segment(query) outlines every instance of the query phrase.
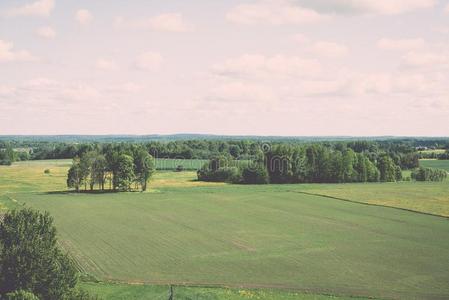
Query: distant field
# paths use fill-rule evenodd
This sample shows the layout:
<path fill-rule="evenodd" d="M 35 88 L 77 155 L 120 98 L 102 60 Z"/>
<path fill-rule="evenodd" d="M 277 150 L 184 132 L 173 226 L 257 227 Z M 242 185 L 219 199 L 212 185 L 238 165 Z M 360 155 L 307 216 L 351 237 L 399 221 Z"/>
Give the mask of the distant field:
<path fill-rule="evenodd" d="M 222 286 L 230 286 L 236 289 L 176 288 L 180 299 L 332 299 L 318 294 L 401 299 L 449 299 L 449 219 L 379 206 L 370 206 L 354 202 L 390 206 L 449 216 L 449 183 L 421 183 L 327 184 L 249 186 L 198 182 L 194 171 L 182 172 L 156 172 L 148 193 L 77 194 L 65 192 L 65 175 L 70 162 L 64 161 L 18 163 L 10 167 L 0 167 L 0 204 L 7 207 L 26 205 L 51 212 L 55 219 L 62 244 L 73 256 L 82 270 L 102 280 L 130 283 L 151 283 L 157 286 L 140 285 L 84 283 L 86 287 L 103 295 L 108 299 L 160 299 L 166 299 L 167 288 L 158 286 L 168 284 Z M 50 176 L 42 173 L 47 167 L 51 170 Z M 284 291 L 272 291 L 273 287 Z M 355 202 L 337 200 L 333 197 Z"/>
<path fill-rule="evenodd" d="M 208 160 L 194 159 L 156 159 L 156 169 L 161 170 L 175 170 L 178 166 L 182 166 L 184 170 L 197 170 L 201 168 Z"/>
<path fill-rule="evenodd" d="M 425 150 L 419 151 L 420 153 L 429 154 L 435 153 L 436 154 L 441 154 L 446 152 L 446 149 L 428 149 L 430 150 Z"/>
<path fill-rule="evenodd" d="M 428 167 L 433 168 L 443 169 L 449 172 L 449 160 L 442 160 L 426 159 L 422 159 L 424 160 L 420 160 L 420 165 L 424 167 Z"/>

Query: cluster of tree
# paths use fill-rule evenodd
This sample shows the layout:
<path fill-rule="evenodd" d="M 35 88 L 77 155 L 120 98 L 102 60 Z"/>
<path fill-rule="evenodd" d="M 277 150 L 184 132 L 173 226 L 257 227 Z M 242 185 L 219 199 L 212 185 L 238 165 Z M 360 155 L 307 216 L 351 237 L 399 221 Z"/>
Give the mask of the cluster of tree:
<path fill-rule="evenodd" d="M 197 172 L 199 181 L 220 181 L 251 184 L 262 183 L 335 183 L 358 182 L 388 182 L 397 181 L 402 179 L 401 167 L 389 153 L 383 152 L 370 152 L 366 150 L 358 153 L 351 148 L 343 144 L 329 145 L 322 144 L 302 145 L 289 145 L 283 144 L 274 146 L 264 153 L 261 148 L 249 163 L 235 165 L 230 156 L 222 156 L 214 157 Z"/>
<path fill-rule="evenodd" d="M 430 168 L 421 167 L 412 171 L 411 176 L 412 179 L 418 181 L 442 181 L 447 178 L 447 174 L 448 175 L 446 170 Z"/>
<path fill-rule="evenodd" d="M 147 189 L 147 185 L 150 178 L 154 172 L 155 166 L 153 157 L 142 146 L 134 145 L 121 145 L 107 145 L 98 149 L 86 152 L 79 157 L 75 157 L 72 165 L 68 172 L 67 185 L 70 188 L 75 188 L 78 192 L 83 185 L 85 190 L 89 188 L 92 192 L 96 184 L 100 190 L 105 190 L 105 186 L 109 184 L 108 190 L 120 190 L 127 191 L 140 188 L 143 192 Z"/>
<path fill-rule="evenodd" d="M 16 161 L 29 160 L 30 158 L 29 152 L 25 149 L 16 150 L 9 144 L 4 147 L 6 148 L 0 148 L 0 165 L 10 165 L 14 162 Z"/>
<path fill-rule="evenodd" d="M 83 300 L 98 299 L 77 288 L 78 273 L 69 256 L 61 251 L 57 245 L 56 229 L 53 225 L 53 218 L 47 213 L 43 214 L 30 209 L 9 211 L 0 223 L 0 299 L 15 300 Z"/>
<path fill-rule="evenodd" d="M 6 147 L 8 148 L 0 149 L 0 165 L 10 165 L 15 161 L 15 157 L 13 149 L 10 147 Z"/>

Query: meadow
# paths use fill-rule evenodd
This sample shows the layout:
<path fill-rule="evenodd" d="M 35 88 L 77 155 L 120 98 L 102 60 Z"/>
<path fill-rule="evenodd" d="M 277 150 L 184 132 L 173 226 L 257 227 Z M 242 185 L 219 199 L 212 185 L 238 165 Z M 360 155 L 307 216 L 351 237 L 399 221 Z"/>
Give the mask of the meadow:
<path fill-rule="evenodd" d="M 179 299 L 337 299 L 333 297 L 363 297 L 405 299 L 448 299 L 449 293 L 449 224 L 444 216 L 449 216 L 449 183 L 396 183 L 244 186 L 195 181 L 195 172 L 156 172 L 148 192 L 90 194 L 65 192 L 65 175 L 70 161 L 20 162 L 10 167 L 0 167 L 0 202 L 4 208 L 25 205 L 48 211 L 54 216 L 62 246 L 70 252 L 83 272 L 103 282 L 82 284 L 88 289 L 99 293 L 107 299 L 167 299 L 167 284 L 174 284 Z M 50 174 L 44 174 L 44 169 L 50 169 Z"/>
<path fill-rule="evenodd" d="M 420 160 L 420 164 L 425 167 L 443 169 L 449 172 L 449 160 L 445 160 L 427 159 L 422 159 L 424 160 Z"/>

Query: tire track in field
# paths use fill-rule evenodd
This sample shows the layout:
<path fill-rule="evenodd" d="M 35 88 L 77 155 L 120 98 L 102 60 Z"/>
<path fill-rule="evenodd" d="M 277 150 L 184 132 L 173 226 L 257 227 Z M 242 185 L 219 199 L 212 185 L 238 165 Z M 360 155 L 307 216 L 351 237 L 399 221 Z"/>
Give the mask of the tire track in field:
<path fill-rule="evenodd" d="M 430 216 L 442 218 L 448 220 L 449 220 L 449 216 L 445 216 L 432 213 L 425 212 L 402 207 L 385 205 L 384 204 L 370 203 L 354 200 L 339 197 L 323 194 L 308 192 L 303 191 L 299 191 L 287 190 L 289 192 L 302 194 L 307 195 L 327 198 L 335 200 L 343 201 L 348 202 L 370 206 L 373 206 L 387 208 L 400 210 L 408 212 L 416 213 Z"/>

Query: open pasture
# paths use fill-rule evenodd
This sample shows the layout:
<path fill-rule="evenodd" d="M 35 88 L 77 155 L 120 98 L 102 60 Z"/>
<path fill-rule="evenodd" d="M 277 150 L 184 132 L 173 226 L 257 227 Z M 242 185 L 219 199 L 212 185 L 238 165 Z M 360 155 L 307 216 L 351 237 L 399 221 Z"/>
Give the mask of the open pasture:
<path fill-rule="evenodd" d="M 195 181 L 195 172 L 156 172 L 148 192 L 90 194 L 65 193 L 65 174 L 71 161 L 20 162 L 10 167 L 0 167 L 0 205 L 11 207 L 23 204 L 51 212 L 55 219 L 62 245 L 75 258 L 79 268 L 101 280 L 132 283 L 228 286 L 236 289 L 179 288 L 180 299 L 247 299 L 249 294 L 261 299 L 328 299 L 315 294 L 404 299 L 447 299 L 449 295 L 449 221 L 445 218 L 376 205 L 393 206 L 441 215 L 449 215 L 448 184 L 444 183 L 332 184 L 245 186 Z M 166 294 L 166 287 L 139 285 L 86 284 L 89 289 L 107 295 L 109 299 L 143 299 L 152 293 Z M 266 288 L 293 291 L 289 292 L 266 292 Z M 50 174 L 44 174 L 44 169 L 50 169 Z"/>

